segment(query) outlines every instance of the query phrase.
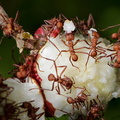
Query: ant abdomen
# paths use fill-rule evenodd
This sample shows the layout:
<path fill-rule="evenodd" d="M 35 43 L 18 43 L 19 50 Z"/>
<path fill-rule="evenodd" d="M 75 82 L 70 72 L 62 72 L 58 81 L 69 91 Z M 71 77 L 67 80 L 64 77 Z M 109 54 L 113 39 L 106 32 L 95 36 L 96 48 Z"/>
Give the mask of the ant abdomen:
<path fill-rule="evenodd" d="M 78 56 L 76 54 L 72 54 L 72 56 L 71 56 L 73 61 L 77 61 L 78 60 Z"/>

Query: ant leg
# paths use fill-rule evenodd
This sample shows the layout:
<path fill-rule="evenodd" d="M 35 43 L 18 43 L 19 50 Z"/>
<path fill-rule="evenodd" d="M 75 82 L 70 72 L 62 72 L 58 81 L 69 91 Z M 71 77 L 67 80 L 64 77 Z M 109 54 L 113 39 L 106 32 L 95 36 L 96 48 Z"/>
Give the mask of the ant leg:
<path fill-rule="evenodd" d="M 0 38 L 0 44 L 2 44 L 2 42 L 5 36 L 2 36 L 1 40 Z"/>
<path fill-rule="evenodd" d="M 56 66 L 58 67 L 62 67 L 60 68 L 64 67 L 64 68 L 60 74 L 60 79 L 62 75 L 65 71 L 67 67 L 68 66 Z"/>
<path fill-rule="evenodd" d="M 56 73 L 57 77 L 58 75 L 58 73 L 56 64 L 55 60 L 44 57 L 40 55 L 41 57 L 47 60 L 52 61 L 53 61 Z"/>
<path fill-rule="evenodd" d="M 58 94 L 60 95 L 60 89 L 58 81 L 57 84 L 58 84 L 55 88 Z"/>
<path fill-rule="evenodd" d="M 79 67 L 75 66 L 72 62 L 71 57 L 70 55 L 69 60 L 72 66 L 76 68 L 80 71 Z"/>
<path fill-rule="evenodd" d="M 87 60 L 85 64 L 85 72 L 87 70 L 87 66 L 90 56 L 91 51 L 92 53 L 92 49 L 91 49 L 88 54 Z"/>
<path fill-rule="evenodd" d="M 69 50 L 64 50 L 60 51 L 60 52 L 55 60 L 56 61 L 63 51 L 64 52 L 69 52 Z"/>
<path fill-rule="evenodd" d="M 54 45 L 56 49 L 60 52 L 60 51 L 57 47 L 53 42 L 49 40 L 52 45 L 53 43 L 53 47 Z"/>
<path fill-rule="evenodd" d="M 54 60 L 56 61 L 63 51 L 64 52 L 69 52 L 69 50 L 62 50 L 58 55 L 56 59 Z M 80 69 L 76 66 L 74 66 L 71 60 L 71 56 L 70 55 L 69 60 L 73 67 L 77 67 L 75 68 Z"/>
<path fill-rule="evenodd" d="M 87 21 L 87 25 L 88 27 L 92 26 L 94 29 L 95 25 L 95 24 L 92 14 L 90 13 Z"/>
<path fill-rule="evenodd" d="M 13 22 L 14 23 L 17 19 L 19 14 L 19 10 L 18 12 L 17 10 L 15 18 Z"/>

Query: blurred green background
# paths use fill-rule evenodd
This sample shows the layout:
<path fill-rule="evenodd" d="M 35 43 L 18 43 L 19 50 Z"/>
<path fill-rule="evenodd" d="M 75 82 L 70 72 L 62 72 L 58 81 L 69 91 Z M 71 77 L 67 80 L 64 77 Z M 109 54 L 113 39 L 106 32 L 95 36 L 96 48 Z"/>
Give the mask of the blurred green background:
<path fill-rule="evenodd" d="M 71 18 L 75 18 L 76 16 L 80 19 L 85 19 L 87 20 L 89 13 L 92 13 L 96 24 L 96 27 L 100 30 L 109 26 L 117 24 L 120 24 L 120 0 L 99 0 L 101 1 L 93 0 L 0 0 L 0 3 L 4 8 L 10 17 L 15 17 L 16 11 L 19 10 L 19 24 L 22 25 L 25 30 L 28 31 L 33 34 L 38 27 L 42 24 L 44 23 L 43 20 L 53 18 L 51 17 L 57 16 L 61 13 L 65 15 L 66 17 Z M 3 38 L 2 42 L 0 46 L 0 58 L 1 56 L 0 65 L 0 72 L 5 78 L 9 77 L 11 76 L 7 73 L 13 69 L 13 63 L 15 63 L 15 62 L 12 58 L 12 51 L 14 48 L 14 55 L 17 61 L 19 61 L 20 56 L 17 48 L 15 48 L 16 44 L 14 39 Z M 106 120 L 120 120 L 120 99 L 113 99 L 109 104 L 106 111 L 105 116 Z M 117 27 L 101 32 L 101 36 L 109 39 L 112 32 L 117 32 L 118 28 L 119 27 Z M 2 38 L 3 34 L 2 35 L 2 30 L 0 30 L 0 38 Z M 63 118 L 60 119 L 63 120 Z"/>

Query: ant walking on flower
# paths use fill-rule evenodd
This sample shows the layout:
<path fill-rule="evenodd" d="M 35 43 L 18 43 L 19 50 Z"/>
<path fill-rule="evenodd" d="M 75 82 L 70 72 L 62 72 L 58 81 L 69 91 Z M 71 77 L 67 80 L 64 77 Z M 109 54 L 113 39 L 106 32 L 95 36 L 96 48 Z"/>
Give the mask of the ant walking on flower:
<path fill-rule="evenodd" d="M 61 50 L 60 53 L 59 52 L 57 59 L 56 57 L 56 61 L 58 58 L 62 53 L 63 52 L 69 52 L 70 54 L 69 60 L 73 67 L 76 67 L 78 69 L 80 68 L 76 66 L 72 63 L 72 61 L 76 62 L 78 59 L 78 55 L 75 53 L 82 53 L 86 54 L 88 53 L 78 51 L 74 51 L 76 50 L 83 49 L 81 48 L 76 48 L 75 50 L 74 46 L 79 42 L 80 42 L 80 40 L 76 40 L 74 43 L 74 36 L 75 32 L 74 34 L 75 29 L 75 25 L 74 25 L 73 21 L 69 21 L 68 19 L 64 22 L 64 26 L 63 26 L 66 33 L 65 32 L 65 37 L 66 37 L 65 41 L 63 40 L 62 39 L 63 44 L 69 48 L 68 50 Z"/>
<path fill-rule="evenodd" d="M 73 107 L 73 112 L 75 107 L 76 109 L 80 110 L 82 106 L 83 107 L 86 107 L 86 103 L 88 99 L 88 96 L 90 96 L 90 94 L 88 95 L 85 93 L 84 93 L 86 90 L 85 86 L 84 88 L 80 87 L 77 88 L 82 89 L 84 90 L 81 90 L 75 98 L 71 97 L 64 96 L 66 97 L 67 97 L 67 101 L 70 105 L 71 103 Z M 61 95 L 63 96 L 65 95 Z"/>
<path fill-rule="evenodd" d="M 57 66 L 55 60 L 49 59 L 50 58 L 46 58 L 42 56 L 41 57 L 45 59 L 53 62 L 54 64 L 56 75 L 56 76 L 53 74 L 52 73 L 48 75 L 48 79 L 49 81 L 53 81 L 52 87 L 51 91 L 53 91 L 53 89 L 56 89 L 57 93 L 60 94 L 60 85 L 61 87 L 64 91 L 69 90 L 70 90 L 70 94 L 71 93 L 71 89 L 73 85 L 75 88 L 74 84 L 76 84 L 71 80 L 72 79 L 64 75 L 63 79 L 62 76 L 62 75 L 65 71 L 67 67 L 68 66 Z M 61 72 L 59 76 L 58 73 L 57 67 L 63 68 L 62 72 Z M 55 83 L 57 83 L 57 86 L 54 86 Z"/>
<path fill-rule="evenodd" d="M 88 41 L 84 40 L 79 40 L 82 41 L 86 42 L 86 44 L 87 44 L 91 47 L 83 47 L 80 49 L 87 48 L 85 49 L 90 49 L 89 53 L 87 53 L 88 55 L 87 60 L 85 66 L 87 66 L 89 59 L 89 57 L 91 57 L 95 59 L 95 61 L 96 61 L 101 58 L 106 56 L 106 52 L 105 54 L 106 50 L 106 49 L 100 46 L 97 46 L 102 42 L 97 40 L 101 37 L 100 36 L 97 31 L 96 29 L 92 28 L 86 32 L 88 33 L 88 34 L 90 38 L 90 44 Z M 103 54 L 104 54 L 104 56 L 100 56 L 99 55 Z M 98 55 L 99 57 L 97 57 Z"/>

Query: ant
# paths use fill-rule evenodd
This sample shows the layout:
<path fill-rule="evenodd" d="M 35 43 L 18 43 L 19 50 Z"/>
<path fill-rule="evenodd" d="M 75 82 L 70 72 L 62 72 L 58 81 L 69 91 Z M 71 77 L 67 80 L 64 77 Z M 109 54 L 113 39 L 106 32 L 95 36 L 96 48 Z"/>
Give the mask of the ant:
<path fill-rule="evenodd" d="M 113 33 L 111 36 L 112 39 L 117 39 L 117 42 L 120 42 L 120 30 L 119 28 L 118 33 Z"/>
<path fill-rule="evenodd" d="M 20 107 L 26 109 L 27 109 L 28 114 L 27 114 L 29 118 L 30 116 L 31 120 L 38 120 L 44 113 L 44 112 L 37 115 L 36 116 L 36 112 L 40 109 L 39 107 L 37 108 L 33 107 L 31 103 L 26 101 L 24 102 L 23 103 Z"/>
<path fill-rule="evenodd" d="M 73 105 L 73 111 L 75 107 L 76 108 L 79 110 L 81 106 L 82 107 L 85 106 L 85 102 L 88 100 L 88 96 L 91 96 L 84 93 L 86 90 L 85 86 L 84 88 L 79 88 L 81 89 L 85 89 L 83 90 L 79 93 L 78 93 L 77 97 L 73 98 L 71 97 L 67 97 L 67 101 L 68 103 Z M 63 94 L 63 96 L 64 96 L 64 95 Z"/>
<path fill-rule="evenodd" d="M 96 61 L 101 58 L 105 56 L 106 56 L 105 49 L 97 45 L 101 43 L 101 40 L 99 43 L 98 40 L 100 37 L 100 36 L 96 30 L 92 28 L 89 30 L 87 31 L 89 32 L 87 32 L 90 38 L 90 43 L 89 43 L 85 40 L 80 40 L 86 42 L 86 44 L 87 44 L 91 47 L 81 47 L 83 48 L 90 49 L 89 53 L 87 53 L 88 55 L 88 57 L 85 65 L 87 66 L 89 59 L 90 56 L 96 60 L 94 61 Z M 104 56 L 100 56 L 98 57 L 96 56 L 101 54 L 104 54 Z M 99 53 L 100 54 L 97 53 L 98 51 Z"/>
<path fill-rule="evenodd" d="M 90 13 L 87 21 L 83 20 L 78 20 L 78 18 L 76 18 L 78 22 L 78 28 L 81 28 L 79 29 L 80 31 L 83 35 L 87 35 L 87 31 L 91 28 L 94 28 L 95 26 L 95 24 L 92 14 L 91 15 Z"/>
<path fill-rule="evenodd" d="M 5 79 L 0 76 L 0 96 L 1 98 L 1 94 L 4 92 L 6 92 L 6 98 L 14 89 L 14 88 L 7 85 L 8 84 L 3 83 L 4 80 Z"/>
<path fill-rule="evenodd" d="M 69 52 L 70 54 L 69 60 L 73 67 L 75 67 L 79 69 L 79 68 L 72 63 L 72 61 L 76 62 L 78 59 L 78 55 L 75 53 L 81 53 L 88 54 L 84 52 L 79 52 L 81 51 L 78 52 L 74 50 L 76 50 L 83 49 L 81 48 L 74 49 L 74 46 L 79 42 L 81 41 L 79 40 L 78 40 L 74 42 L 73 43 L 74 39 L 74 31 L 72 31 L 69 33 L 68 34 L 66 30 L 66 41 L 62 40 L 63 44 L 67 46 L 69 49 L 70 50 L 63 50 L 59 52 L 61 53 L 59 53 L 57 58 L 55 59 L 57 60 L 59 56 L 60 56 L 62 52 Z M 65 22 L 68 21 L 67 19 Z"/>
<path fill-rule="evenodd" d="M 112 64 L 108 64 L 111 66 L 116 68 L 120 68 L 120 41 L 118 41 L 118 42 L 113 44 L 113 50 L 109 49 L 107 50 L 114 51 L 116 52 L 107 56 L 107 57 L 111 57 L 111 61 L 113 61 L 113 63 Z"/>
<path fill-rule="evenodd" d="M 21 120 L 17 118 L 19 116 L 20 110 L 18 105 L 17 107 L 17 103 L 16 105 L 14 101 L 11 102 L 11 100 L 7 99 L 5 99 L 5 103 L 4 101 L 1 106 L 3 109 L 3 115 L 0 116 L 0 120 L 6 120 L 10 119 L 15 120 Z M 7 101 L 9 100 L 9 102 Z M 4 103 L 4 104 L 3 105 L 3 103 Z"/>
<path fill-rule="evenodd" d="M 15 18 L 14 20 L 14 18 L 10 18 L 7 16 L 1 14 L 2 18 L 3 16 L 4 22 L 6 25 L 4 26 L 1 25 L 1 26 L 3 30 L 3 34 L 8 37 L 10 37 L 17 33 L 21 33 L 23 30 L 22 31 L 22 26 L 19 25 L 16 21 L 18 16 L 18 12 L 17 11 Z"/>
<path fill-rule="evenodd" d="M 29 76 L 35 79 L 39 82 L 41 81 L 41 79 L 38 75 L 37 72 L 36 63 L 37 65 L 36 61 L 35 61 L 37 56 L 35 55 L 30 55 L 25 58 L 25 63 L 22 65 L 18 65 L 14 64 L 14 66 L 18 67 L 18 69 L 16 73 L 17 78 L 21 79 L 21 81 L 22 79 L 24 83 L 24 77 L 25 79 L 28 75 Z"/>
<path fill-rule="evenodd" d="M 103 117 L 104 116 L 103 112 L 105 108 L 104 107 L 101 103 L 100 100 L 99 100 L 97 95 L 97 100 L 98 98 L 99 102 L 98 104 L 97 101 L 95 99 L 91 100 L 90 101 L 90 110 L 88 111 L 86 120 L 92 120 L 99 119 L 104 120 Z"/>
<path fill-rule="evenodd" d="M 71 89 L 73 85 L 75 88 L 74 84 L 75 84 L 69 77 L 65 76 L 64 77 L 64 78 L 61 77 L 65 70 L 66 70 L 67 66 L 58 66 L 56 65 L 55 60 L 49 59 L 50 58 L 46 58 L 42 56 L 41 57 L 47 60 L 53 61 L 56 73 L 56 78 L 55 75 L 51 73 L 51 74 L 48 75 L 48 79 L 49 81 L 53 81 L 53 83 L 51 91 L 55 88 L 58 93 L 59 95 L 60 93 L 60 85 L 62 87 L 64 91 L 69 90 L 70 90 L 70 94 L 71 93 Z M 59 77 L 58 72 L 57 67 L 59 67 L 64 68 L 60 74 L 60 75 Z M 54 87 L 55 82 L 56 82 L 59 84 L 55 87 Z"/>
<path fill-rule="evenodd" d="M 42 25 L 42 27 L 44 31 L 44 33 L 48 35 L 49 36 L 51 36 L 55 38 L 55 36 L 56 38 L 58 34 L 62 31 L 63 25 L 63 20 L 62 19 L 63 15 L 60 14 L 58 18 L 55 17 L 49 20 L 44 20 L 45 24 L 46 25 Z"/>

